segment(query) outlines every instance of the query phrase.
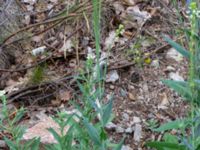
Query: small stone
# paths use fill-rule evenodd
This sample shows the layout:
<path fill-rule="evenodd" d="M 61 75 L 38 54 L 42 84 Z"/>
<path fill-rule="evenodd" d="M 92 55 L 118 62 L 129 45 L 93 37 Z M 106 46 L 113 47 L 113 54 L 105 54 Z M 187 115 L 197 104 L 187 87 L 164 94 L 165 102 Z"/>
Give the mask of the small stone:
<path fill-rule="evenodd" d="M 140 140 L 142 136 L 142 126 L 140 124 L 136 124 L 135 126 L 134 133 L 134 139 L 136 142 L 140 142 Z"/>
<path fill-rule="evenodd" d="M 126 97 L 127 96 L 127 92 L 125 90 L 121 89 L 120 90 L 120 94 L 122 97 Z"/>
<path fill-rule="evenodd" d="M 178 52 L 177 51 L 175 48 L 170 48 L 167 53 L 166 56 L 168 58 L 170 58 L 176 60 L 178 62 L 180 62 L 183 58 L 183 56 Z"/>
<path fill-rule="evenodd" d="M 115 89 L 115 86 L 114 85 L 110 85 L 110 89 L 113 90 Z"/>
<path fill-rule="evenodd" d="M 116 131 L 118 133 L 124 133 L 124 128 L 123 128 L 119 126 L 117 126 Z"/>
<path fill-rule="evenodd" d="M 37 48 L 36 48 L 32 50 L 32 54 L 33 56 L 37 56 L 44 53 L 46 49 L 46 46 L 42 46 Z"/>
<path fill-rule="evenodd" d="M 168 107 L 163 105 L 158 105 L 158 109 L 160 109 L 164 110 L 168 109 Z"/>
<path fill-rule="evenodd" d="M 180 76 L 178 72 L 174 73 L 175 72 L 171 72 L 170 74 L 169 72 L 169 78 L 176 81 L 184 81 L 183 77 Z"/>
<path fill-rule="evenodd" d="M 128 121 L 129 119 L 129 115 L 127 113 L 123 113 L 122 116 L 124 121 Z"/>
<path fill-rule="evenodd" d="M 131 148 L 127 145 L 123 145 L 121 149 L 122 150 L 134 150 Z"/>
<path fill-rule="evenodd" d="M 109 83 L 109 82 L 114 83 L 119 79 L 119 76 L 117 70 L 113 70 L 109 72 L 108 73 L 106 76 L 106 82 Z"/>
<path fill-rule="evenodd" d="M 128 127 L 125 131 L 125 133 L 131 134 L 132 132 L 133 134 L 134 129 L 132 127 Z"/>
<path fill-rule="evenodd" d="M 142 84 L 144 85 L 142 86 L 145 93 L 148 93 L 149 92 L 147 83 L 144 83 L 146 84 Z"/>
<path fill-rule="evenodd" d="M 0 148 L 4 149 L 5 147 L 6 149 L 6 144 L 4 140 L 0 140 Z"/>
<path fill-rule="evenodd" d="M 117 127 L 117 125 L 111 122 L 110 122 L 106 125 L 106 129 L 111 130 L 115 130 Z"/>
<path fill-rule="evenodd" d="M 172 72 L 176 70 L 175 68 L 171 66 L 167 66 L 165 70 L 167 72 Z"/>
<path fill-rule="evenodd" d="M 142 122 L 140 121 L 142 120 L 138 117 L 135 117 L 134 115 L 133 120 L 133 122 L 134 124 Z"/>
<path fill-rule="evenodd" d="M 154 60 L 151 62 L 151 66 L 157 68 L 159 68 L 160 64 L 159 66 L 159 60 Z"/>

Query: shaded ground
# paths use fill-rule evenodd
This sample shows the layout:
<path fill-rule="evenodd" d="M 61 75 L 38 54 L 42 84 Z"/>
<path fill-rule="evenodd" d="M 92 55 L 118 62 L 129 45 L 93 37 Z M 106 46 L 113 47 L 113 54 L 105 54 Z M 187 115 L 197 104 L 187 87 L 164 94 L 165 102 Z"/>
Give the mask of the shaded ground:
<path fill-rule="evenodd" d="M 149 140 L 161 140 L 162 134 L 151 132 L 148 125 L 149 120 L 153 120 L 158 122 L 158 124 L 184 116 L 188 106 L 181 98 L 162 83 L 160 79 L 186 79 L 187 63 L 184 59 L 179 57 L 163 40 L 161 34 L 164 34 L 184 44 L 184 38 L 182 38 L 184 23 L 180 24 L 179 13 L 184 17 L 184 4 L 180 2 L 176 4 L 180 12 L 178 13 L 173 4 L 166 1 L 141 1 L 121 0 L 112 2 L 108 1 L 103 5 L 102 16 L 102 37 L 101 41 L 102 51 L 109 55 L 108 71 L 115 70 L 119 78 L 115 81 L 106 83 L 106 99 L 110 94 L 114 94 L 114 113 L 116 117 L 113 122 L 115 126 L 113 130 L 108 129 L 112 139 L 119 141 L 122 137 L 126 137 L 124 145 L 128 146 L 134 150 L 140 149 L 144 149 L 144 143 Z M 91 34 L 92 29 L 90 20 L 91 4 L 84 1 L 76 9 L 69 11 L 69 14 L 76 14 L 76 18 L 74 16 L 67 21 L 63 21 L 59 20 L 49 24 L 45 24 L 48 18 L 52 19 L 68 5 L 73 5 L 72 1 L 61 4 L 56 1 L 51 0 L 38 3 L 32 1 L 21 1 L 21 7 L 36 13 L 25 15 L 24 23 L 29 27 L 34 23 L 44 22 L 35 28 L 30 28 L 25 31 L 36 34 L 24 43 L 20 43 L 23 49 L 22 54 L 17 58 L 16 63 L 8 70 L 1 68 L 1 82 L 6 81 L 4 88 L 7 92 L 8 102 L 17 106 L 24 105 L 29 109 L 28 116 L 32 120 L 41 111 L 46 114 L 51 114 L 60 109 L 64 106 L 70 110 L 69 100 L 73 98 L 74 94 L 78 92 L 74 79 L 69 76 L 76 76 L 79 68 L 82 68 L 88 53 L 88 49 L 94 49 L 94 40 Z M 108 51 L 106 43 L 110 36 L 112 31 L 116 31 L 120 24 L 124 25 L 124 31 L 115 42 L 110 51 Z M 31 53 L 34 53 L 33 49 L 46 46 L 45 54 L 33 57 Z M 41 79 L 39 73 L 34 68 L 39 64 L 43 64 L 42 71 L 44 74 Z M 86 16 L 77 16 L 82 14 L 82 8 L 86 11 Z M 38 84 L 42 79 L 44 83 Z M 170 56 L 169 52 L 173 53 Z M 140 10 L 135 12 L 138 8 Z"/>

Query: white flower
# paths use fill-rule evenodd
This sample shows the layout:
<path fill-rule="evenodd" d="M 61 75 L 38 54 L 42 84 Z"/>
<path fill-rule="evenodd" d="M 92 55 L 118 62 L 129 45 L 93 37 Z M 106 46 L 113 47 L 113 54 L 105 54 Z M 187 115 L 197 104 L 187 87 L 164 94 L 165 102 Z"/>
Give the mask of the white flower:
<path fill-rule="evenodd" d="M 5 90 L 0 90 L 0 97 L 4 96 L 6 94 Z"/>
<path fill-rule="evenodd" d="M 87 59 L 95 59 L 96 57 L 94 53 L 92 48 L 90 47 L 87 48 L 88 54 L 87 55 Z"/>

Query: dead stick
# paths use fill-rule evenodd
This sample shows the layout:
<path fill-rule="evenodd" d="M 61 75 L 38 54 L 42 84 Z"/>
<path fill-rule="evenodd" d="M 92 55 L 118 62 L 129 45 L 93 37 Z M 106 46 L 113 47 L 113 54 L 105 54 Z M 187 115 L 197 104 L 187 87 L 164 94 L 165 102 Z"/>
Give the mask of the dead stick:
<path fill-rule="evenodd" d="M 75 13 L 71 14 L 70 14 L 66 16 L 64 16 L 57 18 L 51 19 L 46 21 L 33 24 L 23 28 L 19 30 L 12 34 L 3 41 L 3 45 L 5 45 L 8 40 L 14 36 L 19 33 L 27 30 L 34 27 L 41 25 L 50 23 L 61 20 L 64 20 L 68 18 L 77 16 L 77 14 L 73 14 Z"/>
<path fill-rule="evenodd" d="M 16 69 L 14 70 L 4 69 L 0 69 L 0 72 L 18 72 L 22 71 L 33 68 L 36 66 L 41 64 L 50 59 L 52 56 L 49 56 L 36 63 L 30 66 L 23 68 Z"/>

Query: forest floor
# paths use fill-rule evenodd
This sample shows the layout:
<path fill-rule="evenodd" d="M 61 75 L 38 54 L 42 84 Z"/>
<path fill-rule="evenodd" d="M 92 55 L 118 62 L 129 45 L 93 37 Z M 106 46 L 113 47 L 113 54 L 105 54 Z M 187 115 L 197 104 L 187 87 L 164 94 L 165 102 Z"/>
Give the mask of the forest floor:
<path fill-rule="evenodd" d="M 109 124 L 107 128 L 111 138 L 115 141 L 119 141 L 125 136 L 124 150 L 145 150 L 144 142 L 155 140 L 161 140 L 163 133 L 156 133 L 151 131 L 150 128 L 158 126 L 167 121 L 184 117 L 189 105 L 176 93 L 162 83 L 161 79 L 186 80 L 187 74 L 187 61 L 163 40 L 163 34 L 184 45 L 184 29 L 187 25 L 188 20 L 185 16 L 185 5 L 182 1 L 175 2 L 171 2 L 167 0 L 106 0 L 102 6 L 101 29 L 101 44 L 102 54 L 108 55 L 108 69 L 105 87 L 105 102 L 113 93 L 114 99 L 114 107 L 113 109 L 115 117 L 112 123 Z M 15 32 L 13 37 L 5 42 L 10 43 L 20 52 L 16 52 L 17 57 L 16 62 L 8 69 L 0 69 L 2 75 L 4 80 L 4 89 L 7 93 L 9 109 L 23 106 L 28 110 L 23 123 L 31 128 L 41 120 L 59 110 L 64 110 L 68 111 L 73 110 L 69 100 L 75 100 L 75 95 L 80 93 L 77 87 L 76 83 L 72 77 L 77 75 L 80 69 L 83 68 L 88 53 L 93 53 L 95 48 L 94 39 L 92 35 L 91 11 L 92 11 L 90 3 L 80 2 L 77 8 L 68 10 L 68 17 L 61 19 L 64 15 L 60 13 L 73 5 L 73 1 L 67 1 L 63 4 L 58 0 L 46 0 L 38 2 L 31 0 L 21 0 L 19 5 L 26 13 L 25 17 L 22 19 L 23 25 L 19 30 L 25 30 L 20 36 L 14 37 L 19 33 Z M 113 37 L 120 25 L 123 29 L 123 31 L 116 40 Z M 17 45 L 14 42 L 17 38 L 22 39 Z M 176 135 L 176 130 L 171 132 Z M 31 26 L 34 24 L 39 24 L 36 26 Z M 51 23 L 47 22 L 51 19 Z"/>

